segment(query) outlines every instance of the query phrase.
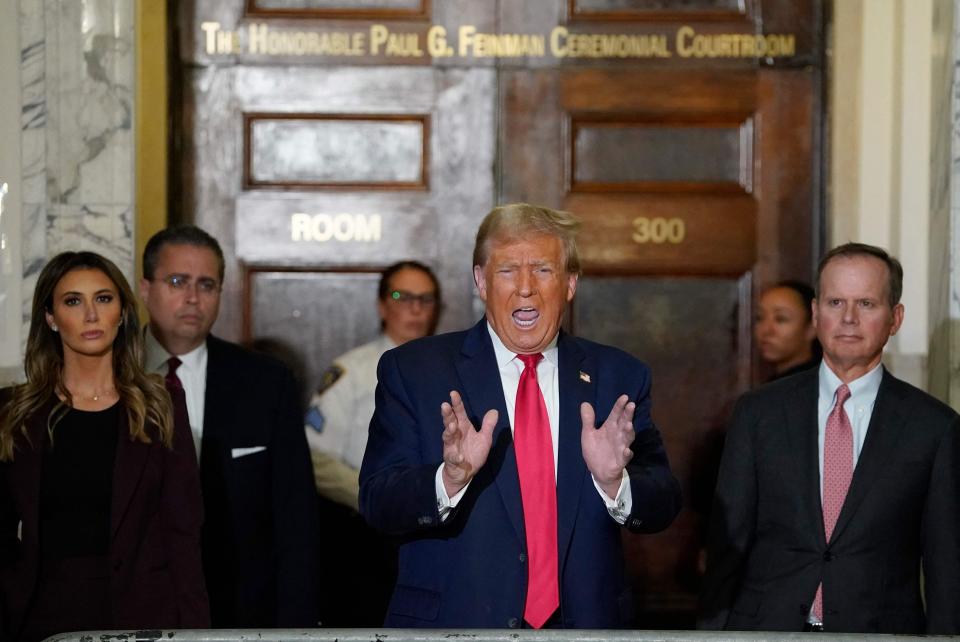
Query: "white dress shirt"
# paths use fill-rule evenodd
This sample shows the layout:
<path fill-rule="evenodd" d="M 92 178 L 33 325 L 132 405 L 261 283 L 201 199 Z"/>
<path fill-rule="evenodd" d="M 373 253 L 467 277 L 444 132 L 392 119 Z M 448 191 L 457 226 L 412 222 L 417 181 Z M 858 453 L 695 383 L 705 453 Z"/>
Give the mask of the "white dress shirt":
<path fill-rule="evenodd" d="M 537 366 L 537 378 L 544 400 L 550 425 L 554 462 L 555 480 L 558 472 L 559 410 L 559 394 L 557 338 L 556 335 L 543 352 L 543 358 Z M 494 349 L 506 405 L 511 433 L 514 429 L 514 413 L 519 382 L 524 366 L 518 355 L 507 348 L 488 322 L 487 327 Z M 625 468 L 616 498 L 612 499 L 606 495 L 594 479 L 594 485 L 612 517 L 620 524 L 624 524 L 632 509 L 632 493 L 627 472 Z M 470 483 L 451 498 L 447 495 L 442 477 L 442 462 L 435 476 L 437 500 L 441 520 L 445 520 L 449 513 L 460 501 Z M 594 409 L 599 416 L 602 409 Z"/>
<path fill-rule="evenodd" d="M 177 356 L 182 362 L 176 372 L 184 389 L 188 417 L 198 459 L 200 458 L 205 404 L 205 394 L 208 353 L 207 345 L 205 341 L 192 351 L 181 355 L 172 355 L 165 350 L 149 329 L 145 333 L 147 371 L 156 372 L 165 377 L 168 373 L 168 359 L 172 356 Z"/>
<path fill-rule="evenodd" d="M 851 394 L 845 402 L 843 407 L 851 423 L 853 438 L 853 466 L 856 467 L 866 436 L 883 373 L 882 366 L 879 364 L 866 374 L 847 384 Z M 825 432 L 828 417 L 836 402 L 836 392 L 843 382 L 822 360 L 819 371 L 818 424 L 818 456 L 821 496 L 823 491 L 823 467 Z"/>

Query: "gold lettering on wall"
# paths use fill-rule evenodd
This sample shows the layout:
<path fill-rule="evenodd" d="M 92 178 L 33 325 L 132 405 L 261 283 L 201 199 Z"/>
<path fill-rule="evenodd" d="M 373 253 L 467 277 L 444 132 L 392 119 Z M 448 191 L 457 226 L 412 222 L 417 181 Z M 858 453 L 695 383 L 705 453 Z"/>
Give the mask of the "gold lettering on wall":
<path fill-rule="evenodd" d="M 381 241 L 382 233 L 382 220 L 380 215 L 351 214 L 347 213 L 333 214 L 322 213 L 312 214 L 298 212 L 291 215 L 290 222 L 291 240 L 295 242 L 357 242 L 368 243 Z"/>
<path fill-rule="evenodd" d="M 429 55 L 434 58 L 449 57 L 454 55 L 454 49 L 447 44 L 447 33 L 445 27 L 434 25 L 427 31 L 427 46 Z"/>
<path fill-rule="evenodd" d="M 239 36 L 236 32 L 220 30 L 220 23 L 214 22 L 202 22 L 201 27 L 205 35 L 205 49 L 208 54 L 227 55 L 240 52 L 240 41 Z"/>
<path fill-rule="evenodd" d="M 673 217 L 669 218 L 657 217 L 636 217 L 633 221 L 633 230 L 632 238 L 635 243 L 642 244 L 679 244 L 684 241 L 686 232 L 684 219 Z"/>
<path fill-rule="evenodd" d="M 542 35 L 509 33 L 503 34 L 478 33 L 475 27 L 471 25 L 464 25 L 459 28 L 459 53 L 460 57 L 484 58 L 488 57 L 503 58 L 526 57 L 543 57 L 545 53 L 545 39 Z"/>
<path fill-rule="evenodd" d="M 668 58 L 673 56 L 669 49 L 666 35 L 660 34 L 627 35 L 623 34 L 570 34 L 566 27 L 558 26 L 552 30 L 550 37 L 551 52 L 554 57 L 587 58 L 644 58 L 657 57 Z"/>
<path fill-rule="evenodd" d="M 278 30 L 271 28 L 267 24 L 250 24 L 248 29 L 247 48 L 250 54 L 264 54 L 274 56 L 304 56 L 308 55 L 331 56 L 358 56 L 366 54 L 365 36 L 363 32 L 313 32 Z"/>
<path fill-rule="evenodd" d="M 400 33 L 392 32 L 385 26 L 381 24 L 375 24 L 370 27 L 370 55 L 383 55 L 389 57 L 422 57 L 424 54 L 420 47 L 419 34 L 415 33 Z"/>
<path fill-rule="evenodd" d="M 757 34 L 697 34 L 692 27 L 684 26 L 678 29 L 676 36 L 676 50 L 681 57 L 710 58 L 743 58 L 782 57 L 795 55 L 795 36 L 791 34 L 771 34 L 767 35 Z"/>
<path fill-rule="evenodd" d="M 247 23 L 243 29 L 223 30 L 219 22 L 205 21 L 200 24 L 205 53 L 212 56 L 245 54 L 265 56 L 308 57 L 371 56 L 385 58 L 446 58 L 456 56 L 467 59 L 494 58 L 581 58 L 604 59 L 653 58 L 777 58 L 797 56 L 795 34 L 699 33 L 690 25 L 682 25 L 672 33 L 625 34 L 572 32 L 568 26 L 556 26 L 548 34 L 526 33 L 482 33 L 473 25 L 460 25 L 451 34 L 445 26 L 432 25 L 425 31 L 398 31 L 383 23 L 342 31 L 302 30 L 266 23 Z"/>

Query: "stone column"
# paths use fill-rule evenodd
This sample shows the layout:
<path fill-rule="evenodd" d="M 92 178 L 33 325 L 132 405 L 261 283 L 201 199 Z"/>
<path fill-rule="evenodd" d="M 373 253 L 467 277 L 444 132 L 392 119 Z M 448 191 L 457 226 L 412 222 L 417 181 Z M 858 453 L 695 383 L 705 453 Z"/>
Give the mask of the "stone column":
<path fill-rule="evenodd" d="M 17 20 L 0 20 L 0 142 L 0 234 L 0 385 L 4 385 L 20 367 L 20 338 L 22 321 L 21 300 L 20 219 L 21 184 L 20 147 L 20 53 Z M 17 16 L 19 0 L 0 0 L 0 16 Z"/>
<path fill-rule="evenodd" d="M 115 261 L 129 280 L 134 276 L 134 186 L 133 103 L 135 75 L 134 28 L 135 3 L 130 0 L 20 0 L 18 22 L 21 56 L 21 168 L 22 191 L 20 228 L 22 273 L 21 296 L 23 315 L 21 346 L 25 341 L 31 301 L 37 276 L 48 258 L 63 250 L 93 250 Z"/>
<path fill-rule="evenodd" d="M 960 410 L 960 94 L 960 0 L 951 0 L 935 3 L 934 27 L 937 45 L 933 53 L 934 87 L 934 113 L 932 119 L 932 161 L 930 243 L 930 331 L 929 370 L 930 392 Z"/>

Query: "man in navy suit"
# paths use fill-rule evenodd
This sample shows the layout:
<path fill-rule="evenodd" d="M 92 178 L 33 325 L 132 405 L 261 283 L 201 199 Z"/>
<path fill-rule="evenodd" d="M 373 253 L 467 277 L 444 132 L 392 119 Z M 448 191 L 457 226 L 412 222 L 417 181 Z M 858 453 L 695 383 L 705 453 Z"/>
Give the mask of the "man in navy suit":
<path fill-rule="evenodd" d="M 570 214 L 524 203 L 494 208 L 479 227 L 474 253 L 474 278 L 487 315 L 470 330 L 421 339 L 385 353 L 379 366 L 376 406 L 360 476 L 360 510 L 370 524 L 401 539 L 399 574 L 386 620 L 388 627 L 519 627 L 614 628 L 632 625 L 632 597 L 627 589 L 621 543 L 622 526 L 633 532 L 656 532 L 668 526 L 680 508 L 679 486 L 671 474 L 659 433 L 650 419 L 650 375 L 646 366 L 620 350 L 570 336 L 560 330 L 562 316 L 578 285 L 579 263 L 575 238 L 580 223 Z"/>
<path fill-rule="evenodd" d="M 217 240 L 191 224 L 164 229 L 150 238 L 144 251 L 140 291 L 151 319 L 146 335 L 147 369 L 178 378 L 186 396 L 186 405 L 200 463 L 205 519 L 202 536 L 202 552 L 212 623 L 215 628 L 316 627 L 316 540 L 318 535 L 312 467 L 303 428 L 299 393 L 291 372 L 278 361 L 212 336 L 209 332 L 218 314 L 225 259 Z"/>

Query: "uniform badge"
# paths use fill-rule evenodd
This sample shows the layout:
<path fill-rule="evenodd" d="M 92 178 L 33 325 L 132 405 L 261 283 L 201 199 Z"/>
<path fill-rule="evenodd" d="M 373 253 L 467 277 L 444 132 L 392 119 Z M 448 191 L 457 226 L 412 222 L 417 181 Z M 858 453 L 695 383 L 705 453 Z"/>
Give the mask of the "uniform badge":
<path fill-rule="evenodd" d="M 341 378 L 346 371 L 341 365 L 334 363 L 325 371 L 321 378 L 321 382 L 314 394 L 315 398 L 320 396 Z M 307 411 L 305 418 L 305 424 L 309 426 L 319 433 L 322 433 L 325 425 L 325 418 L 314 399 Z"/>
<path fill-rule="evenodd" d="M 316 395 L 321 395 L 342 377 L 346 370 L 341 365 L 334 363 L 325 371 L 321 378 L 321 382 L 316 391 Z"/>

